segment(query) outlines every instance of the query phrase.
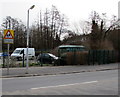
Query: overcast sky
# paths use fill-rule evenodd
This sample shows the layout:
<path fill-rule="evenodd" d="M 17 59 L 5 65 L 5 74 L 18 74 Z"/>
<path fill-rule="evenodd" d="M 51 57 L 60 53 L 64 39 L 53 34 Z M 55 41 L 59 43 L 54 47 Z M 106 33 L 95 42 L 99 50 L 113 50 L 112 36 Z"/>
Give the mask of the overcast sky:
<path fill-rule="evenodd" d="M 51 8 L 52 5 L 56 6 L 58 10 L 62 13 L 66 15 L 66 16 L 69 20 L 72 23 L 77 22 L 81 20 L 83 21 L 89 18 L 91 11 L 96 11 L 101 14 L 102 13 L 107 13 L 107 16 L 110 17 L 113 15 L 119 16 L 118 15 L 118 4 L 119 0 L 0 0 L 0 25 L 2 22 L 4 17 L 5 18 L 7 16 L 12 16 L 10 17 L 21 19 L 26 25 L 27 17 L 27 10 L 33 5 L 35 5 L 35 8 L 31 10 L 30 11 L 30 23 L 33 23 L 34 20 L 38 18 L 37 17 L 39 13 L 40 10 L 45 10 L 47 8 Z"/>

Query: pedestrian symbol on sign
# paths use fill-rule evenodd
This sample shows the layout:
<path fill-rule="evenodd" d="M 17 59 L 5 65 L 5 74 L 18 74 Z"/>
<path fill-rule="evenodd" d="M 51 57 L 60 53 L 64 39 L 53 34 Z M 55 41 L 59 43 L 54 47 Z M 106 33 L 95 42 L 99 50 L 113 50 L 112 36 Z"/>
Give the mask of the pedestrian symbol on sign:
<path fill-rule="evenodd" d="M 9 31 L 6 36 L 6 38 L 12 38 L 12 37 Z"/>
<path fill-rule="evenodd" d="M 13 39 L 13 36 L 11 32 L 9 31 L 11 30 L 7 30 L 6 35 L 5 33 L 4 39 Z"/>

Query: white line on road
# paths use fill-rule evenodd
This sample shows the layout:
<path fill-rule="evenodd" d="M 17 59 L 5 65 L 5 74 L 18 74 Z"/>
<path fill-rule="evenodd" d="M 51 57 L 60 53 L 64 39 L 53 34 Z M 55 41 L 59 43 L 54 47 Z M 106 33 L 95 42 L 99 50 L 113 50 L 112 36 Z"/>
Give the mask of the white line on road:
<path fill-rule="evenodd" d="M 39 89 L 50 88 L 61 87 L 74 85 L 86 84 L 95 83 L 99 81 L 90 81 L 88 82 L 78 83 L 68 84 L 60 85 L 52 86 L 40 87 L 35 88 L 31 88 L 32 90 Z"/>
<path fill-rule="evenodd" d="M 99 71 L 102 72 L 108 72 L 106 71 Z"/>

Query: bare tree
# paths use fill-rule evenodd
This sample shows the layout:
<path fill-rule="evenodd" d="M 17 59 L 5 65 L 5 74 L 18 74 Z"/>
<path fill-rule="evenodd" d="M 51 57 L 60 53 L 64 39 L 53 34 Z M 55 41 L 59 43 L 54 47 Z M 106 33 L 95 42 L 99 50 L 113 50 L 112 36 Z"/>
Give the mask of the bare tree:
<path fill-rule="evenodd" d="M 33 28 L 35 28 L 34 30 L 35 32 L 32 33 L 34 33 L 33 36 L 35 33 L 36 31 L 37 38 L 36 36 L 36 40 L 31 41 L 38 41 L 37 46 L 38 44 L 37 49 L 51 49 L 59 45 L 60 45 L 61 41 L 60 39 L 63 33 L 66 33 L 64 29 L 67 29 L 64 27 L 68 26 L 66 25 L 67 23 L 67 19 L 66 21 L 65 16 L 60 13 L 55 6 L 54 7 L 53 5 L 51 10 L 46 9 L 46 11 L 42 13 L 40 10 L 40 13 L 39 18 L 35 25 L 37 25 Z M 32 28 L 31 30 L 33 31 Z"/>

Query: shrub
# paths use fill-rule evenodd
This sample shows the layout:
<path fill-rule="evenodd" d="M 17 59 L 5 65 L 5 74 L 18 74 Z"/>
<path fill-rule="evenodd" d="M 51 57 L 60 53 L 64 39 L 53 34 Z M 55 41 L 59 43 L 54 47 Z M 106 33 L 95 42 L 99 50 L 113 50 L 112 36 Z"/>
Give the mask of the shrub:
<path fill-rule="evenodd" d="M 67 52 L 66 57 L 66 63 L 69 65 L 82 65 L 87 64 L 87 61 L 88 51 L 80 51 L 78 52 Z"/>

